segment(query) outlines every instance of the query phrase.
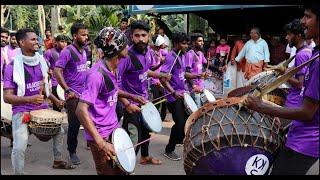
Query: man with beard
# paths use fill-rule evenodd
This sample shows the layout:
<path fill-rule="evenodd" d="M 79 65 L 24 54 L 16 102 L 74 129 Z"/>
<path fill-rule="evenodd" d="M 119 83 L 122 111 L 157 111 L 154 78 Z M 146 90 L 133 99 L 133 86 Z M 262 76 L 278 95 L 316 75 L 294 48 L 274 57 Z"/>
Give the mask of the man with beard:
<path fill-rule="evenodd" d="M 305 37 L 304 32 L 304 28 L 301 23 L 299 19 L 296 19 L 291 22 L 285 26 L 285 29 L 287 33 L 286 38 L 288 41 L 290 48 L 295 47 L 296 49 L 295 65 L 292 68 L 296 67 L 308 60 L 311 56 L 312 54 L 312 50 L 306 45 L 304 45 Z M 299 102 L 301 101 L 302 95 L 300 95 L 303 85 L 303 83 L 307 69 L 307 66 L 303 68 L 298 72 L 293 77 L 288 80 L 288 83 L 292 86 L 289 90 L 286 100 L 285 106 L 288 107 L 295 107 L 299 106 Z"/>
<path fill-rule="evenodd" d="M 203 64 L 207 64 L 207 61 L 202 50 L 204 42 L 203 37 L 203 35 L 199 33 L 194 33 L 191 37 L 193 48 L 186 53 L 186 72 L 189 72 L 193 74 L 197 75 L 197 78 L 189 81 L 189 85 L 188 87 L 192 97 L 195 101 L 198 107 L 202 107 L 202 103 L 200 97 L 200 96 L 204 89 L 204 82 L 203 78 L 205 77 L 206 73 L 203 68 Z"/>
<path fill-rule="evenodd" d="M 68 115 L 68 132 L 67 139 L 68 149 L 70 157 L 71 162 L 76 165 L 80 164 L 80 160 L 76 153 L 76 149 L 78 144 L 77 138 L 80 126 L 80 123 L 75 113 L 76 108 L 79 100 L 79 97 L 85 88 L 85 82 L 87 67 L 87 57 L 86 52 L 83 47 L 87 43 L 88 37 L 88 29 L 83 23 L 77 22 L 72 25 L 71 29 L 71 33 L 73 38 L 73 43 L 64 48 L 61 53 L 55 65 L 54 72 L 56 77 L 59 84 L 64 90 L 66 94 L 66 107 Z"/>
<path fill-rule="evenodd" d="M 320 101 L 319 92 L 320 92 L 319 87 L 319 58 L 318 58 L 308 65 L 302 90 L 302 97 L 296 107 L 275 107 L 262 102 L 260 98 L 249 95 L 244 104 L 249 108 L 260 113 L 267 114 L 281 118 L 284 118 L 293 120 L 288 133 L 285 147 L 281 149 L 277 158 L 273 164 L 272 174 L 282 174 L 280 175 L 288 174 L 295 175 L 310 174 L 319 175 L 319 99 Z M 312 57 L 319 55 L 319 17 L 320 11 L 319 6 L 315 5 L 307 5 L 305 8 L 304 15 L 301 21 L 302 24 L 305 28 L 304 33 L 307 38 L 313 38 L 316 44 L 316 46 L 312 53 Z"/>
<path fill-rule="evenodd" d="M 44 39 L 43 43 L 44 41 L 45 50 L 48 50 L 54 47 L 54 40 L 52 36 L 51 30 L 52 29 L 48 28 L 45 30 L 45 33 L 46 39 Z"/>
<path fill-rule="evenodd" d="M 44 55 L 44 58 L 48 61 L 49 65 L 49 74 L 51 75 L 52 93 L 57 97 L 58 97 L 57 92 L 57 87 L 58 83 L 53 73 L 55 66 L 56 61 L 58 60 L 61 52 L 63 48 L 67 46 L 67 43 L 68 37 L 64 35 L 58 35 L 55 39 L 55 47 L 47 50 Z M 53 105 L 53 110 L 59 111 L 62 109 L 60 109 L 55 105 Z"/>
<path fill-rule="evenodd" d="M 139 20 L 133 22 L 130 26 L 133 45 L 130 47 L 128 52 L 129 56 L 122 59 L 119 65 L 119 75 L 121 78 L 121 83 L 120 88 L 123 90 L 135 95 L 139 95 L 145 97 L 143 98 L 148 99 L 147 84 L 147 77 L 171 79 L 168 74 L 161 73 L 157 73 L 151 70 L 150 69 L 152 65 L 152 55 L 150 50 L 148 46 L 149 37 L 149 33 L 150 27 L 146 22 Z M 149 131 L 142 122 L 141 117 L 142 119 L 141 112 L 134 113 L 131 109 L 136 109 L 139 104 L 130 100 L 128 104 L 124 104 L 125 110 L 124 112 L 123 127 L 128 131 L 129 135 L 133 135 L 129 128 L 129 124 L 133 125 L 137 128 L 138 132 L 138 143 L 151 137 L 150 136 Z M 141 155 L 140 164 L 154 164 L 159 165 L 163 163 L 160 160 L 153 157 L 149 156 L 149 141 L 141 145 Z M 138 152 L 140 148 L 138 145 L 136 152 Z"/>
<path fill-rule="evenodd" d="M 3 80 L 3 76 L 2 76 L 4 72 L 4 68 L 6 64 L 9 64 L 9 60 L 8 59 L 7 54 L 4 49 L 5 47 L 6 46 L 7 46 L 9 38 L 9 32 L 6 28 L 2 27 L 1 28 L 1 81 Z"/>
<path fill-rule="evenodd" d="M 7 56 L 8 60 L 8 65 L 11 61 L 12 63 L 13 58 L 16 54 L 18 49 L 19 49 L 16 39 L 16 34 L 17 33 L 13 32 L 11 34 L 10 32 L 10 36 L 9 40 L 10 44 L 8 44 L 8 45 L 4 47 L 4 52 Z"/>
<path fill-rule="evenodd" d="M 169 81 L 164 78 L 160 78 L 161 83 L 166 88 L 165 94 L 173 93 L 167 97 L 169 111 L 172 113 L 172 118 L 175 123 L 172 127 L 169 142 L 167 146 L 166 145 L 164 156 L 172 160 L 177 161 L 182 159 L 174 152 L 176 144 L 182 143 L 184 136 L 184 128 L 188 115 L 187 116 L 185 105 L 184 107 L 183 93 L 185 90 L 185 79 L 194 79 L 200 76 L 192 74 L 186 70 L 185 59 L 185 54 L 188 48 L 189 37 L 184 33 L 177 32 L 173 34 L 172 42 L 173 44 L 173 50 L 166 55 L 165 62 L 162 67 L 161 72 L 167 73 L 171 73 L 172 77 Z"/>
<path fill-rule="evenodd" d="M 25 120 L 30 111 L 42 109 L 49 109 L 48 105 L 45 101 L 45 97 L 47 97 L 59 106 L 63 106 L 63 102 L 58 100 L 57 98 L 50 93 L 47 85 L 45 85 L 45 96 L 41 90 L 42 82 L 48 85 L 48 67 L 44 57 L 37 53 L 39 46 L 35 32 L 31 29 L 21 29 L 17 31 L 17 41 L 21 49 L 13 59 L 13 61 L 7 67 L 5 71 L 4 82 L 4 101 L 12 105 L 13 114 L 12 119 L 13 146 L 11 160 L 12 158 L 13 173 L 19 175 L 24 174 L 24 169 L 25 151 L 27 147 L 29 134 L 27 122 Z M 62 127 L 59 133 L 53 137 L 53 153 L 54 157 L 53 168 L 64 169 L 68 169 L 73 168 L 63 161 L 62 159 L 63 135 L 64 131 Z"/>

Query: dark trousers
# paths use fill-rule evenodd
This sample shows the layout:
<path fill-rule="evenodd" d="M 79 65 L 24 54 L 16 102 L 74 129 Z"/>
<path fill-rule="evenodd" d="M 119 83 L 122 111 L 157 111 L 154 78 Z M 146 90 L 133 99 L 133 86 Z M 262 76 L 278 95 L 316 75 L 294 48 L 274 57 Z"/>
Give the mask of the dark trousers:
<path fill-rule="evenodd" d="M 69 153 L 76 153 L 76 149 L 78 144 L 78 140 L 77 139 L 79 131 L 80 126 L 80 122 L 78 118 L 75 113 L 76 108 L 79 101 L 79 99 L 77 99 L 73 98 L 66 101 L 66 105 L 68 118 L 68 125 L 67 144 Z"/>
<path fill-rule="evenodd" d="M 123 107 L 121 102 L 119 101 L 117 101 L 116 109 L 117 119 L 118 117 L 118 122 L 120 122 L 121 118 L 123 115 Z"/>
<path fill-rule="evenodd" d="M 164 95 L 164 89 L 159 85 L 152 84 L 151 86 L 151 90 L 153 94 L 153 98 L 155 99 Z M 161 116 L 162 121 L 165 120 L 167 107 L 166 102 L 162 102 L 164 103 L 158 104 L 157 103 L 156 107 L 159 111 Z"/>
<path fill-rule="evenodd" d="M 286 147 L 284 147 L 284 148 L 280 150 L 278 157 L 274 161 L 272 170 L 271 175 L 305 175 L 313 164 L 316 163 L 316 162 L 319 158 L 310 157 L 294 151 Z"/>
<path fill-rule="evenodd" d="M 128 113 L 125 109 L 124 111 L 123 128 L 128 132 L 129 136 L 132 134 L 129 130 L 128 125 L 130 123 L 135 126 L 138 132 L 138 143 L 150 138 L 149 130 L 147 129 L 140 118 L 142 118 L 142 116 L 140 112 L 138 113 Z M 136 155 L 137 154 L 141 146 L 141 156 L 147 157 L 148 155 L 149 157 L 149 141 L 146 142 L 138 146 L 137 147 L 135 151 L 136 151 Z"/>
<path fill-rule="evenodd" d="M 168 108 L 170 112 L 172 115 L 173 121 L 176 123 L 172 126 L 171 131 L 169 142 L 165 149 L 165 151 L 166 153 L 173 152 L 175 149 L 176 144 L 181 143 L 183 140 L 185 135 L 184 132 L 184 128 L 186 121 L 188 117 L 187 113 L 186 113 L 184 104 L 183 99 L 177 99 L 177 100 L 171 103 L 168 103 Z"/>
<path fill-rule="evenodd" d="M 93 159 L 95 163 L 97 175 L 125 175 L 126 173 L 121 170 L 115 163 L 113 160 L 107 160 L 107 157 L 105 153 L 99 149 L 97 143 L 93 141 L 87 141 L 88 146 L 89 146 L 92 153 Z"/>
<path fill-rule="evenodd" d="M 59 99 L 57 92 L 57 86 L 52 86 L 52 93 L 55 97 Z M 53 104 L 53 110 L 57 111 L 61 111 L 61 110 L 55 103 L 51 103 Z"/>

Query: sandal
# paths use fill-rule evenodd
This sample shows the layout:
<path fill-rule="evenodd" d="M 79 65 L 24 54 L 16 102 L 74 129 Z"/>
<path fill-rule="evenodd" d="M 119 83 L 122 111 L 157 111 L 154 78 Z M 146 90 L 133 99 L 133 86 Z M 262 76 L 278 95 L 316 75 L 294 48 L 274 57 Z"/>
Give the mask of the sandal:
<path fill-rule="evenodd" d="M 76 167 L 76 166 L 68 164 L 67 162 L 61 161 L 55 161 L 52 167 L 54 169 L 75 169 Z"/>
<path fill-rule="evenodd" d="M 162 161 L 153 157 L 147 157 L 145 158 L 141 158 L 140 160 L 140 164 L 145 165 L 149 164 L 156 165 L 161 165 L 162 163 Z"/>

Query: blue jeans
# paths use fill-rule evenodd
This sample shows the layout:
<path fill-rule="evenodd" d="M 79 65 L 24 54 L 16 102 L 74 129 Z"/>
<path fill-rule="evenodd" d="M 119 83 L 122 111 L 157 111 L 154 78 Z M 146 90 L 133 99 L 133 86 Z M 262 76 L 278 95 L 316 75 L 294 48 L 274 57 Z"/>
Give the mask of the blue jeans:
<path fill-rule="evenodd" d="M 13 144 L 12 154 L 11 155 L 13 170 L 14 174 L 20 175 L 24 174 L 25 151 L 27 147 L 29 134 L 27 124 L 23 123 L 22 121 L 23 117 L 23 113 L 18 113 L 12 116 L 12 122 Z M 53 150 L 54 160 L 57 161 L 61 161 L 62 159 L 62 154 L 63 140 L 64 130 L 61 126 L 61 131 L 55 136 L 53 138 Z"/>

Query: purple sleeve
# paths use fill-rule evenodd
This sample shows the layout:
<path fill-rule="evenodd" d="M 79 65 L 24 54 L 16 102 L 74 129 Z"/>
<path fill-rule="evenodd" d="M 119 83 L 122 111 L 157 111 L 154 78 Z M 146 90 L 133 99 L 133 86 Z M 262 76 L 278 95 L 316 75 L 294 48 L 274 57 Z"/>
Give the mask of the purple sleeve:
<path fill-rule="evenodd" d="M 185 65 L 186 67 L 190 67 L 191 69 L 193 60 L 193 55 L 190 51 L 186 53 L 185 56 Z"/>
<path fill-rule="evenodd" d="M 66 66 L 66 65 L 70 59 L 71 57 L 69 50 L 66 47 L 63 51 L 62 49 L 62 52 L 61 52 L 59 57 L 55 64 L 56 67 L 59 67 L 64 69 Z"/>
<path fill-rule="evenodd" d="M 305 90 L 305 94 L 304 95 L 319 102 L 319 83 L 319 59 L 317 59 L 310 68 L 311 72 L 310 71 L 309 83 Z"/>
<path fill-rule="evenodd" d="M 95 102 L 98 96 L 100 90 L 103 84 L 101 84 L 105 81 L 103 81 L 103 77 L 98 73 L 94 74 L 95 73 L 91 73 L 87 76 L 86 81 L 86 88 L 82 93 L 80 97 L 80 100 L 83 102 L 85 102 L 90 105 L 94 105 Z"/>
<path fill-rule="evenodd" d="M 51 55 L 51 50 L 50 49 L 45 52 L 44 57 L 48 64 L 49 64 L 49 68 L 52 69 L 53 69 L 55 64 L 54 63 L 53 59 Z"/>
<path fill-rule="evenodd" d="M 167 55 L 165 61 L 166 62 L 162 65 L 161 70 L 161 72 L 168 73 L 170 70 L 173 64 L 174 58 L 173 60 L 173 56 Z"/>
<path fill-rule="evenodd" d="M 6 66 L 4 73 L 4 89 L 17 89 L 17 87 L 16 83 L 13 82 L 13 63 L 10 63 L 10 64 Z"/>
<path fill-rule="evenodd" d="M 201 53 L 202 63 L 207 63 L 207 59 L 205 57 L 203 53 Z"/>
<path fill-rule="evenodd" d="M 295 58 L 295 65 L 296 67 L 307 61 L 311 56 L 311 52 L 307 52 L 303 51 L 305 52 L 298 53 Z M 305 75 L 307 70 L 308 66 L 303 67 L 300 71 L 299 70 L 296 74 L 296 76 Z"/>
<path fill-rule="evenodd" d="M 122 86 L 122 78 L 125 73 L 129 68 L 130 64 L 129 61 L 129 59 L 130 61 L 129 56 L 128 56 L 124 58 L 121 58 L 119 63 L 118 66 L 118 75 L 120 78 L 118 84 L 118 86 L 121 88 L 119 89 L 123 89 Z"/>

